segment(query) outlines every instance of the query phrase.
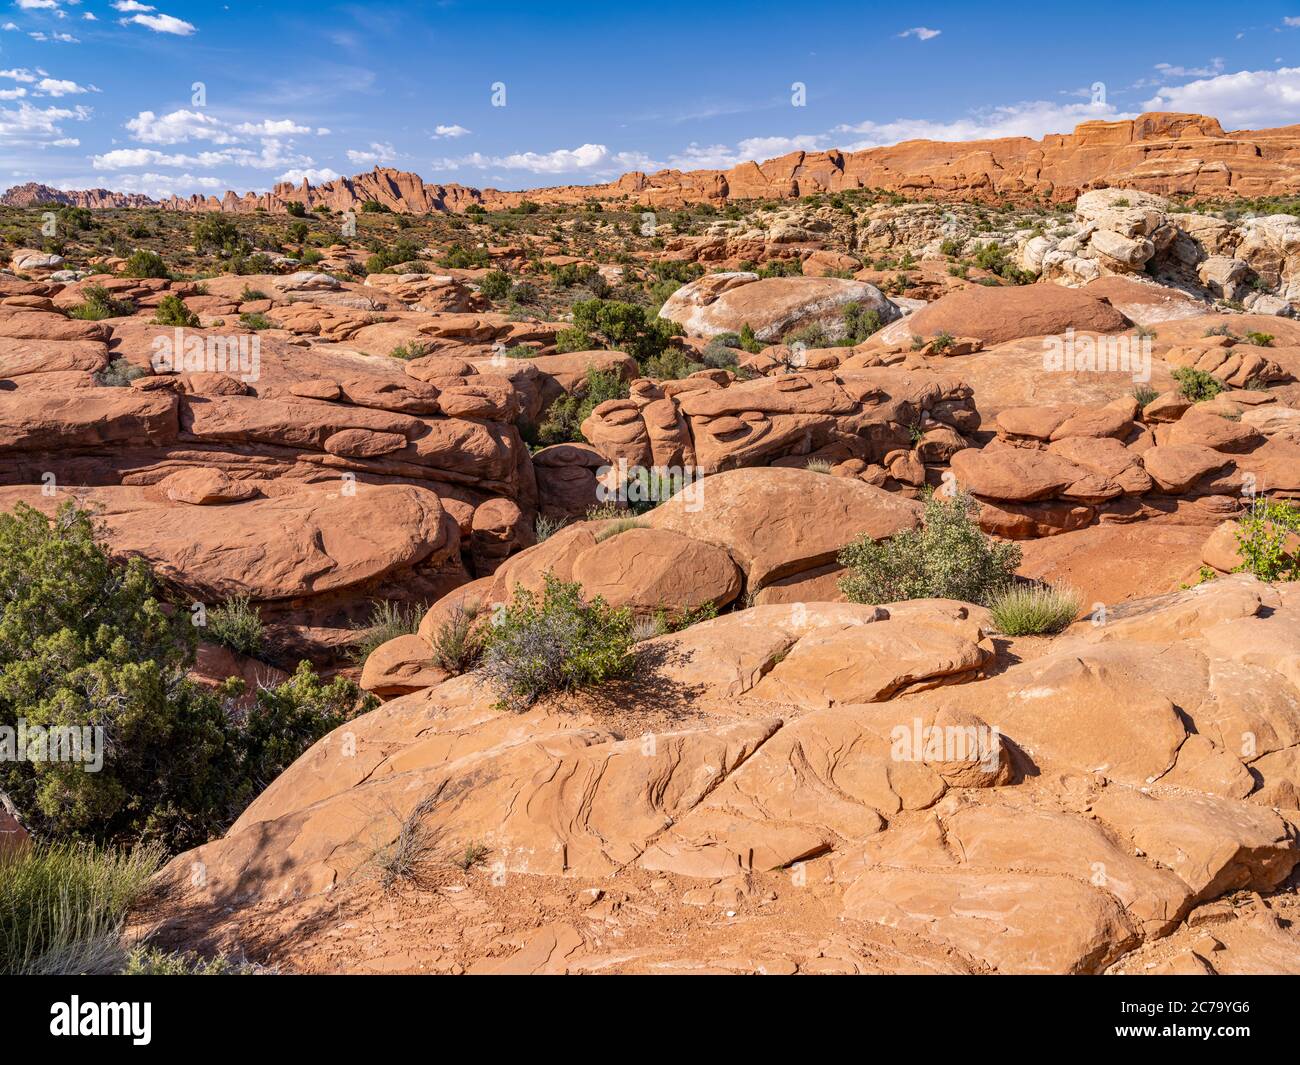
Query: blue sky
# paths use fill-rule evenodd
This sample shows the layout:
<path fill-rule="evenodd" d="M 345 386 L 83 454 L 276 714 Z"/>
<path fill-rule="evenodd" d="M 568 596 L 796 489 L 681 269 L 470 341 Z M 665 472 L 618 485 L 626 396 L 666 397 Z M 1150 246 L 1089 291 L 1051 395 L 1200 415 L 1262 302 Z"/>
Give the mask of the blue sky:
<path fill-rule="evenodd" d="M 1151 109 L 1205 111 L 1233 129 L 1300 123 L 1300 0 L 1293 5 L 1091 3 L 1068 11 L 963 3 L 901 4 L 752 2 L 741 4 L 660 1 L 638 12 L 607 3 L 527 3 L 450 0 L 434 3 L 197 2 L 178 0 L 0 0 L 0 187 L 34 180 L 70 189 L 98 186 L 156 194 L 264 190 L 279 180 L 324 180 L 389 164 L 432 180 L 511 189 L 601 181 L 631 169 L 724 167 L 801 148 L 856 148 L 914 137 L 954 139 L 1067 132 L 1081 120 L 1130 116 Z M 493 106 L 493 85 L 504 85 L 504 106 Z"/>

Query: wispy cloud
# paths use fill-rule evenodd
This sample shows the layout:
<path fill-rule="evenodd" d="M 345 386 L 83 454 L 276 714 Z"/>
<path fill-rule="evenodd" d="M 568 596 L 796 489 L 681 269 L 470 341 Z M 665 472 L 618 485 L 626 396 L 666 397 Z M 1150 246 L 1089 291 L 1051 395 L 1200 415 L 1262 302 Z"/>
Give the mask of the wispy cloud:
<path fill-rule="evenodd" d="M 943 31 L 922 26 L 910 28 L 898 34 L 897 37 L 902 38 L 914 37 L 922 41 L 926 41 L 934 38 L 940 35 Z"/>

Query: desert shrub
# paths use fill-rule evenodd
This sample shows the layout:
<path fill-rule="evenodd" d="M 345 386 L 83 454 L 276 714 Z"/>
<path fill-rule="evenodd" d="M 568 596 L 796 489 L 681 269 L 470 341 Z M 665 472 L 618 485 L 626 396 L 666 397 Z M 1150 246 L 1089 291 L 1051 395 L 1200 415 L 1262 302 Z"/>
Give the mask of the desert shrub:
<path fill-rule="evenodd" d="M 390 357 L 403 360 L 409 360 L 421 358 L 431 353 L 431 345 L 425 342 L 413 340 L 406 343 L 398 345 L 391 349 L 389 353 Z"/>
<path fill-rule="evenodd" d="M 943 331 L 933 337 L 929 342 L 930 349 L 933 354 L 944 354 L 951 350 L 955 343 L 955 339 L 951 333 Z"/>
<path fill-rule="evenodd" d="M 120 975 L 137 976 L 184 976 L 193 975 L 206 976 L 253 975 L 272 974 L 277 970 L 218 954 L 210 958 L 191 952 L 167 952 L 155 947 L 141 946 L 133 949 L 129 954 Z"/>
<path fill-rule="evenodd" d="M 859 302 L 853 302 L 846 305 L 842 313 L 846 335 L 843 343 L 847 345 L 855 345 L 864 341 L 881 329 L 884 324 L 878 311 L 870 308 L 863 308 Z"/>
<path fill-rule="evenodd" d="M 503 270 L 495 269 L 487 272 L 479 281 L 479 287 L 482 294 L 490 300 L 504 300 L 510 296 L 512 281 L 509 274 Z"/>
<path fill-rule="evenodd" d="M 729 344 L 719 337 L 714 337 L 700 354 L 700 360 L 705 367 L 712 368 L 735 370 L 738 364 L 738 344 Z M 731 338 L 736 334 L 729 334 Z"/>
<path fill-rule="evenodd" d="M 601 597 L 585 602 L 580 584 L 563 582 L 548 572 L 541 596 L 517 585 L 511 602 L 498 613 L 488 631 L 483 655 L 477 671 L 499 695 L 498 707 L 518 711 L 526 708 L 542 696 L 592 687 L 626 674 L 635 660 L 632 652 L 634 620 L 630 610 L 610 608 Z"/>
<path fill-rule="evenodd" d="M 740 347 L 747 352 L 752 353 L 757 353 L 761 352 L 763 345 L 758 341 L 752 328 L 748 323 L 743 323 L 739 336 Z"/>
<path fill-rule="evenodd" d="M 1079 595 L 1075 590 L 1043 583 L 1016 583 L 999 590 L 990 598 L 988 605 L 999 632 L 1008 636 L 1051 634 L 1059 632 L 1076 619 L 1081 603 Z"/>
<path fill-rule="evenodd" d="M 756 271 L 760 279 L 793 276 L 801 276 L 803 272 L 801 260 L 796 259 L 789 260 L 773 260 L 765 264 Z"/>
<path fill-rule="evenodd" d="M 241 595 L 215 607 L 207 614 L 205 632 L 210 640 L 237 653 L 257 658 L 262 653 L 264 642 L 264 630 L 260 615 L 249 595 Z"/>
<path fill-rule="evenodd" d="M 1249 513 L 1238 521 L 1236 537 L 1242 562 L 1237 571 L 1251 573 L 1265 581 L 1300 581 L 1300 553 L 1287 551 L 1287 540 L 1300 533 L 1300 507 L 1286 502 L 1257 497 L 1252 503 Z"/>
<path fill-rule="evenodd" d="M 422 618 L 427 608 L 427 604 L 404 605 L 391 601 L 385 600 L 374 603 L 366 625 L 352 645 L 352 653 L 355 661 L 362 662 L 382 645 L 401 636 L 414 634 L 418 629 Z"/>
<path fill-rule="evenodd" d="M 259 312 L 245 313 L 239 315 L 239 322 L 242 327 L 252 331 L 259 331 L 275 327 L 273 322 L 265 315 Z"/>
<path fill-rule="evenodd" d="M 304 249 L 299 258 L 300 263 L 305 266 L 310 266 L 319 263 L 324 259 L 324 255 L 319 249 L 313 248 Z"/>
<path fill-rule="evenodd" d="M 489 265 L 490 261 L 486 248 L 466 248 L 459 244 L 453 244 L 437 262 L 444 267 L 456 269 L 472 269 L 485 267 Z"/>
<path fill-rule="evenodd" d="M 435 856 L 439 841 L 438 830 L 428 822 L 437 805 L 437 795 L 430 795 L 420 800 L 400 822 L 397 835 L 391 843 L 378 849 L 371 859 L 377 870 L 380 884 L 385 891 L 393 890 L 400 882 L 417 880 L 420 867 L 431 861 Z"/>
<path fill-rule="evenodd" d="M 124 358 L 114 358 L 104 370 L 97 372 L 94 376 L 95 384 L 101 387 L 129 387 L 132 381 L 146 375 L 146 371 L 132 364 Z"/>
<path fill-rule="evenodd" d="M 1189 367 L 1180 367 L 1172 370 L 1172 375 L 1178 384 L 1180 393 L 1184 398 L 1194 402 L 1211 400 L 1223 391 L 1223 384 L 1208 372 Z"/>
<path fill-rule="evenodd" d="M 163 297 L 156 310 L 153 320 L 154 324 L 178 327 L 199 327 L 199 316 L 191 311 L 185 304 L 179 295 L 172 293 Z"/>
<path fill-rule="evenodd" d="M 833 469 L 833 464 L 827 460 L 821 459 L 811 459 L 806 463 L 804 468 L 808 471 L 820 474 L 831 474 Z"/>
<path fill-rule="evenodd" d="M 192 226 L 191 235 L 192 243 L 199 253 L 212 252 L 228 257 L 233 257 L 245 253 L 249 245 L 234 222 L 222 214 L 213 212 L 204 215 Z"/>
<path fill-rule="evenodd" d="M 554 518 L 539 514 L 534 523 L 535 538 L 537 543 L 542 543 L 569 525 L 568 518 Z"/>
<path fill-rule="evenodd" d="M 991 241 L 986 244 L 976 244 L 973 256 L 975 265 L 1014 283 L 1020 285 L 1032 283 L 1036 278 L 1036 274 L 1021 269 L 1014 264 L 1006 250 L 997 241 Z"/>
<path fill-rule="evenodd" d="M 391 213 L 391 208 L 373 199 L 364 201 L 361 206 L 362 213 Z"/>
<path fill-rule="evenodd" d="M 926 500 L 922 526 L 878 542 L 864 535 L 851 542 L 839 555 L 839 561 L 851 571 L 839 582 L 842 592 L 853 602 L 875 604 L 937 596 L 982 604 L 1010 581 L 1020 561 L 1021 550 L 1015 543 L 997 543 L 985 536 L 971 518 L 976 505 L 969 495 L 945 496 L 934 493 Z"/>
<path fill-rule="evenodd" d="M 21 503 L 12 514 L 0 514 L 0 725 L 104 730 L 103 763 L 97 772 L 85 772 L 85 762 L 68 759 L 0 759 L 0 790 L 7 792 L 28 828 L 41 838 L 78 837 L 109 844 L 156 839 L 172 850 L 201 843 L 226 827 L 244 806 L 315 739 L 370 705 L 345 678 L 323 685 L 306 662 L 288 683 L 258 691 L 250 708 L 236 709 L 232 697 L 242 692 L 242 681 L 230 681 L 221 692 L 208 691 L 187 678 L 197 639 L 184 603 L 168 609 L 146 564 L 137 557 L 120 566 L 98 544 L 90 514 L 67 504 L 52 519 Z"/>
<path fill-rule="evenodd" d="M 286 205 L 286 211 L 289 216 L 297 218 L 305 218 L 307 213 L 306 207 L 302 202 L 296 201 L 289 201 Z"/>
<path fill-rule="evenodd" d="M 267 301 L 271 298 L 268 295 L 260 290 L 256 290 L 245 284 L 242 289 L 238 298 L 240 303 Z"/>
<path fill-rule="evenodd" d="M 169 273 L 165 263 L 158 253 L 144 249 L 138 249 L 128 257 L 123 271 L 125 276 L 138 279 L 153 278 L 169 278 Z"/>
<path fill-rule="evenodd" d="M 599 543 L 633 529 L 646 528 L 646 522 L 635 517 L 619 517 L 610 525 L 596 533 L 594 537 L 595 541 Z"/>
<path fill-rule="evenodd" d="M 783 338 L 783 343 L 790 346 L 801 344 L 807 348 L 821 348 L 829 344 L 825 328 L 821 323 L 813 323 L 785 334 Z"/>
<path fill-rule="evenodd" d="M 1139 410 L 1143 410 L 1160 395 L 1155 389 L 1148 385 L 1140 385 L 1134 387 L 1133 395 L 1138 404 Z"/>
<path fill-rule="evenodd" d="M 477 603 L 463 603 L 457 605 L 435 630 L 431 639 L 433 664 L 453 675 L 460 675 L 472 669 L 481 656 L 483 648 L 483 636 L 480 618 L 482 611 Z"/>
<path fill-rule="evenodd" d="M 580 427 L 596 406 L 608 400 L 628 398 L 628 386 L 619 373 L 599 371 L 589 367 L 582 391 L 560 396 L 549 407 L 538 430 L 538 442 L 544 446 L 560 443 L 584 441 Z"/>
<path fill-rule="evenodd" d="M 1247 332 L 1244 339 L 1247 343 L 1253 345 L 1267 347 L 1272 346 L 1274 339 L 1272 334 L 1257 331 Z"/>
<path fill-rule="evenodd" d="M 646 360 L 642 367 L 642 375 L 653 380 L 662 381 L 683 379 L 705 368 L 703 363 L 694 361 L 682 350 L 671 348 Z"/>
<path fill-rule="evenodd" d="M 367 273 L 381 273 L 399 265 L 419 261 L 421 249 L 421 245 L 407 237 L 397 241 L 393 246 L 378 250 L 368 258 L 365 268 Z"/>
<path fill-rule="evenodd" d="M 573 306 L 573 327 L 557 336 L 557 350 L 586 350 L 603 347 L 624 351 L 641 363 L 664 351 L 672 337 L 682 334 L 681 326 L 665 319 L 648 318 L 646 308 L 635 304 L 600 299 L 576 302 Z M 565 346 L 560 348 L 561 336 Z"/>
<path fill-rule="evenodd" d="M 67 311 L 69 318 L 84 320 L 101 320 L 112 318 L 129 316 L 134 313 L 136 307 L 128 300 L 115 299 L 103 285 L 89 285 L 82 290 L 83 302 Z"/>
<path fill-rule="evenodd" d="M 127 913 L 144 892 L 148 879 L 162 865 L 163 851 L 155 845 L 120 851 L 67 842 L 50 844 L 40 843 L 0 851 L 0 973 L 7 975 L 107 974 L 119 971 L 128 959 L 120 941 Z"/>

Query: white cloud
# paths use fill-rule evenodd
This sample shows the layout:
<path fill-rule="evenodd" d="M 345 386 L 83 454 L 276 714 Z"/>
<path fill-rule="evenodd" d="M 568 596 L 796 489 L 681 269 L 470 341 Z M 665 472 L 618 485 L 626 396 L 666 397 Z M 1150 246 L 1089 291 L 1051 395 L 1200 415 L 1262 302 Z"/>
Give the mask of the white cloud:
<path fill-rule="evenodd" d="M 367 150 L 355 150 L 349 149 L 346 153 L 349 161 L 357 165 L 370 166 L 391 162 L 396 158 L 397 152 L 393 145 L 384 143 L 372 142 Z"/>
<path fill-rule="evenodd" d="M 5 23 L 0 29 L 3 29 L 5 31 L 18 31 L 19 27 L 11 21 Z"/>
<path fill-rule="evenodd" d="M 22 87 L 17 87 L 13 89 L 0 90 L 0 101 L 7 100 L 13 100 L 22 98 L 27 96 L 27 90 Z"/>
<path fill-rule="evenodd" d="M 1163 87 L 1143 105 L 1145 110 L 1179 111 L 1201 113 L 1218 118 L 1226 129 L 1276 126 L 1300 122 L 1300 67 L 1284 68 L 1273 70 L 1243 71 L 1192 81 L 1179 86 Z"/>
<path fill-rule="evenodd" d="M 1283 22 L 1286 26 L 1294 28 L 1300 27 L 1300 17 L 1284 17 Z"/>
<path fill-rule="evenodd" d="M 1215 57 L 1209 65 L 1200 67 L 1188 67 L 1163 63 L 1155 64 L 1154 68 L 1167 77 L 1203 77 L 1217 75 L 1223 71 L 1225 63 L 1223 57 Z"/>
<path fill-rule="evenodd" d="M 922 26 L 908 29 L 898 34 L 899 38 L 915 37 L 922 41 L 929 40 L 940 35 L 942 31 Z"/>
<path fill-rule="evenodd" d="M 29 84 L 37 82 L 37 75 L 33 73 L 25 68 L 14 68 L 16 69 L 0 70 L 0 78 L 5 78 Z"/>
<path fill-rule="evenodd" d="M 144 143 L 170 145 L 196 139 L 207 140 L 217 144 L 235 143 L 236 138 L 222 122 L 214 117 L 198 112 L 181 109 L 160 117 L 151 111 L 143 111 L 125 124 L 127 129 L 134 134 L 137 140 Z"/>
<path fill-rule="evenodd" d="M 470 130 L 457 124 L 445 125 L 440 124 L 435 127 L 434 137 L 439 138 L 456 138 L 470 134 Z"/>
<path fill-rule="evenodd" d="M 96 16 L 91 12 L 85 12 L 82 16 L 83 20 L 90 21 L 98 21 Z"/>
<path fill-rule="evenodd" d="M 69 120 L 84 121 L 91 117 L 91 110 L 82 106 L 72 109 L 57 107 L 40 108 L 23 101 L 16 109 L 0 108 L 0 143 L 46 146 L 65 139 L 60 123 Z"/>
<path fill-rule="evenodd" d="M 60 32 L 48 34 L 39 32 L 30 32 L 28 35 L 30 39 L 40 42 L 45 42 L 50 41 L 64 43 L 80 43 L 79 39 L 70 34 Z"/>
<path fill-rule="evenodd" d="M 167 14 L 160 13 L 155 15 L 149 14 L 137 14 L 125 19 L 118 20 L 124 25 L 133 23 L 141 25 L 155 32 L 180 36 L 188 36 L 197 32 L 197 27 L 191 23 Z"/>
<path fill-rule="evenodd" d="M 256 123 L 243 123 L 234 127 L 235 131 L 245 135 L 261 137 L 279 137 L 312 133 L 311 127 L 297 125 L 292 120 L 286 119 L 280 120 L 265 119 Z"/>
<path fill-rule="evenodd" d="M 45 10 L 56 9 L 59 5 L 53 0 L 16 0 L 16 6 L 23 10 Z"/>
<path fill-rule="evenodd" d="M 1097 120 L 1112 121 L 1136 116 L 1119 112 L 1110 104 L 1078 103 L 1065 104 L 1049 101 L 1028 101 L 977 111 L 964 118 L 947 121 L 903 118 L 885 122 L 868 121 L 835 127 L 835 132 L 866 135 L 861 139 L 838 146 L 846 150 L 856 150 L 916 139 L 960 141 L 1014 137 L 1040 138 L 1049 133 L 1069 133 L 1080 123 Z"/>
<path fill-rule="evenodd" d="M 612 152 L 604 145 L 588 143 L 573 149 L 557 149 L 546 153 L 520 152 L 499 156 L 487 156 L 479 152 L 459 157 L 433 160 L 433 166 L 438 170 L 481 169 L 497 168 L 551 175 L 583 172 L 596 175 L 615 174 L 633 170 L 649 171 L 662 168 L 662 164 L 639 152 Z"/>
<path fill-rule="evenodd" d="M 291 169 L 281 174 L 276 180 L 280 182 L 290 182 L 298 186 L 305 180 L 312 185 L 317 185 L 338 179 L 341 175 L 329 168 L 321 168 L 319 169 Z"/>
<path fill-rule="evenodd" d="M 135 0 L 117 0 L 112 5 L 115 10 L 125 13 L 140 12 L 151 12 L 157 10 L 152 6 L 140 3 Z"/>
<path fill-rule="evenodd" d="M 99 91 L 93 86 L 82 86 L 74 81 L 63 79 L 55 79 L 46 77 L 41 79 L 37 87 L 40 94 L 56 98 L 68 95 L 78 95 Z"/>
<path fill-rule="evenodd" d="M 762 161 L 798 151 L 817 151 L 830 146 L 825 135 L 800 135 L 792 137 L 776 136 L 746 138 L 734 146 L 717 144 L 704 146 L 693 143 L 680 152 L 669 157 L 668 166 L 679 169 L 728 169 L 748 161 Z"/>

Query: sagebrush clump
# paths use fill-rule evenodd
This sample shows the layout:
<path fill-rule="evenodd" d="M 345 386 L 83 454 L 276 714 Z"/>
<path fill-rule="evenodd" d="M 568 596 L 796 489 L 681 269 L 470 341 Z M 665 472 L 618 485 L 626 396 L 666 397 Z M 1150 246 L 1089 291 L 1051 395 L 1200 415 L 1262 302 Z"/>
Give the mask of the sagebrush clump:
<path fill-rule="evenodd" d="M 634 619 L 629 608 L 613 609 L 601 597 L 585 601 L 580 583 L 562 582 L 548 571 L 541 596 L 519 585 L 509 605 L 500 610 L 487 632 L 484 651 L 476 671 L 498 693 L 498 707 L 521 712 L 544 695 L 581 690 L 627 674 L 633 665 Z"/>
<path fill-rule="evenodd" d="M 946 496 L 934 493 L 926 500 L 922 527 L 908 530 L 879 542 L 862 535 L 842 550 L 838 560 L 850 571 L 839 584 L 846 597 L 854 602 L 876 604 L 923 598 L 945 598 L 985 604 L 996 591 L 1009 583 L 1021 559 L 1021 550 L 1017 544 L 996 542 L 984 535 L 971 518 L 976 505 L 969 495 Z"/>

